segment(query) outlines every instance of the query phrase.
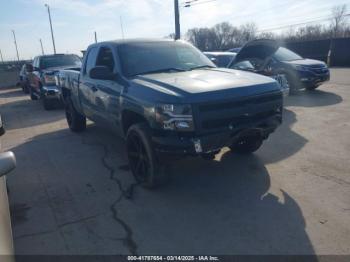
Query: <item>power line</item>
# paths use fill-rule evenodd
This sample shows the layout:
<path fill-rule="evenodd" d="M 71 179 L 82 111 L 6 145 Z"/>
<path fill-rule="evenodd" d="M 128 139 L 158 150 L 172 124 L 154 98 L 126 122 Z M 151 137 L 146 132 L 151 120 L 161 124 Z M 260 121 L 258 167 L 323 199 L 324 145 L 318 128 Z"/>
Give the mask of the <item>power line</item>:
<path fill-rule="evenodd" d="M 326 18 L 321 18 L 323 19 L 318 18 L 314 18 L 316 19 L 314 20 L 303 22 L 293 24 L 285 25 L 277 27 L 272 28 L 268 28 L 260 30 L 257 31 L 260 32 L 273 31 L 289 27 L 293 27 L 297 26 L 304 25 L 312 23 L 324 21 L 330 20 L 334 17 L 329 17 L 329 16 Z M 346 14 L 343 16 L 350 16 L 350 13 Z"/>
<path fill-rule="evenodd" d="M 208 3 L 213 2 L 218 0 L 208 0 L 206 1 L 199 2 L 195 1 L 191 1 L 195 3 L 190 3 L 186 4 L 188 2 L 185 2 L 185 4 L 183 7 L 190 7 L 194 6 Z"/>
<path fill-rule="evenodd" d="M 195 2 L 198 2 L 200 0 L 188 0 L 190 1 L 186 1 L 179 4 L 183 7 L 186 5 L 189 5 Z"/>
<path fill-rule="evenodd" d="M 232 17 L 230 20 L 241 19 L 239 18 L 249 17 L 250 20 L 250 16 L 255 15 L 258 13 L 260 14 L 264 13 L 265 18 L 267 13 L 275 12 L 280 13 L 281 11 L 281 7 L 287 6 L 291 4 L 289 3 L 282 3 L 284 4 L 276 5 L 275 5 L 271 7 L 250 12 L 240 14 L 240 15 Z M 329 13 L 331 6 L 321 6 L 313 8 L 313 12 L 319 12 L 321 11 Z M 303 18 L 306 16 L 304 15 L 300 15 L 296 16 L 293 16 L 292 18 L 293 20 L 297 18 Z M 264 22 L 273 20 L 274 19 L 273 17 L 271 18 L 264 19 Z"/>
<path fill-rule="evenodd" d="M 264 9 L 260 9 L 255 11 L 249 12 L 245 12 L 237 16 L 232 16 L 228 18 L 228 21 L 237 20 L 241 19 L 242 18 L 252 19 L 252 15 L 255 18 L 254 16 L 259 17 L 259 14 L 264 14 L 264 19 L 263 21 L 265 25 L 267 23 L 265 22 L 270 22 L 275 23 L 276 21 L 276 17 L 275 19 L 274 14 L 278 14 L 279 15 L 283 9 L 282 6 L 287 6 L 291 4 L 289 3 L 285 3 L 278 5 L 274 5 L 268 8 Z M 325 16 L 330 14 L 329 13 L 330 8 L 331 10 L 332 5 L 322 6 L 318 6 L 314 5 L 317 6 L 312 9 L 316 14 L 316 12 L 320 13 L 320 15 L 324 14 Z M 288 16 L 289 19 L 283 21 L 286 23 L 294 23 L 298 21 L 297 19 L 300 18 L 300 19 L 305 18 L 305 14 L 303 15 L 292 16 Z M 302 3 L 306 3 L 310 4 L 314 2 L 315 1 L 305 1 Z M 264 27 L 274 27 L 273 23 L 272 26 L 268 25 Z M 344 4 L 339 4 L 342 5 L 346 5 L 349 3 L 342 3 Z M 267 13 L 272 14 L 267 16 Z M 309 18 L 312 19 L 318 19 L 316 18 Z M 277 9 L 278 7 L 278 10 L 274 10 Z"/>

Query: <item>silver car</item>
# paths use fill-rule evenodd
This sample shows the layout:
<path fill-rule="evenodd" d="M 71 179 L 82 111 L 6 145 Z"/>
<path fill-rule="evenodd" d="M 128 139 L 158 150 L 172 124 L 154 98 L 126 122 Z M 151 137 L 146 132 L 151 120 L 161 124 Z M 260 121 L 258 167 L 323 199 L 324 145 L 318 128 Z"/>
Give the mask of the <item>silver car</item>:
<path fill-rule="evenodd" d="M 15 155 L 11 152 L 7 152 L 3 153 L 0 153 L 0 251 L 1 261 L 10 262 L 14 261 L 14 253 L 12 233 L 10 216 L 8 199 L 6 183 L 6 179 L 5 175 L 14 169 L 16 165 L 16 160 Z M 0 117 L 0 135 L 3 135 L 5 131 L 4 130 L 3 124 L 1 120 L 1 115 Z"/>

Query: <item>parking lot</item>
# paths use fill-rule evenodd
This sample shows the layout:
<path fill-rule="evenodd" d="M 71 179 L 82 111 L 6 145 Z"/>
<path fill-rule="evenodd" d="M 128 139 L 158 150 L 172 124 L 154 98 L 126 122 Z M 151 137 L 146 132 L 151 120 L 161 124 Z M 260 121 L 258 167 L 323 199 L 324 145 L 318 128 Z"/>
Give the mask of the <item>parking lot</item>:
<path fill-rule="evenodd" d="M 175 162 L 167 169 L 170 180 L 166 185 L 154 191 L 147 190 L 136 185 L 127 164 L 123 141 L 113 134 L 91 123 L 83 134 L 69 132 L 63 110 L 44 111 L 40 102 L 32 101 L 18 88 L 2 88 L 0 92 L 1 110 L 7 132 L 1 139 L 2 151 L 11 150 L 16 154 L 18 167 L 7 177 L 16 254 L 279 254 L 350 254 L 350 69 L 332 69 L 331 81 L 313 92 L 301 92 L 286 99 L 285 105 L 284 124 L 269 139 L 257 153 L 249 156 L 235 155 L 224 149 L 213 162 L 198 158 L 189 158 Z"/>

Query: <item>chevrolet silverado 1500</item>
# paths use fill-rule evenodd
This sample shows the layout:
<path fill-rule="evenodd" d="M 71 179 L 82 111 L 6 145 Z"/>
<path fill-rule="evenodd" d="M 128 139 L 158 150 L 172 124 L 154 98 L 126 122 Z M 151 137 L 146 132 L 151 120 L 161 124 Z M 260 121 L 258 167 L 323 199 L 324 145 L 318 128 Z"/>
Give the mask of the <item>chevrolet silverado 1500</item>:
<path fill-rule="evenodd" d="M 79 132 L 86 128 L 86 118 L 113 128 L 126 140 L 126 148 L 130 167 L 137 181 L 150 188 L 160 181 L 164 155 L 200 155 L 210 160 L 224 147 L 230 147 L 233 152 L 242 153 L 251 153 L 257 150 L 268 137 L 282 123 L 283 101 L 282 91 L 276 81 L 271 78 L 244 71 L 218 68 L 203 54 L 193 46 L 183 41 L 161 40 L 122 40 L 92 44 L 87 50 L 81 70 L 64 70 L 60 71 L 62 92 L 64 98 L 67 122 L 72 131 Z"/>

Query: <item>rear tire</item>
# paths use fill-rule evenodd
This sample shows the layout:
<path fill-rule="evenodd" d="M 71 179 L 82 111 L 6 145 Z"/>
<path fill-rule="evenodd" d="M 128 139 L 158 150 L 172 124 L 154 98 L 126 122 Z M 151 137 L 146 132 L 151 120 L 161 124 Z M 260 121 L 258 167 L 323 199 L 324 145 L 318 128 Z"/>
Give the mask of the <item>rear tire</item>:
<path fill-rule="evenodd" d="M 232 145 L 231 144 L 230 148 L 233 153 L 245 154 L 249 154 L 253 153 L 259 149 L 262 145 L 263 144 L 263 140 L 261 136 L 259 135 L 247 135 L 249 136 L 244 136 L 242 137 L 236 142 Z"/>
<path fill-rule="evenodd" d="M 65 112 L 68 125 L 71 131 L 76 132 L 81 132 L 85 130 L 86 128 L 86 117 L 82 115 L 75 109 L 73 104 L 70 98 L 68 98 L 66 99 L 65 108 Z"/>
<path fill-rule="evenodd" d="M 130 168 L 137 182 L 141 184 L 143 187 L 151 189 L 156 187 L 165 182 L 165 177 L 163 168 L 160 164 L 157 156 L 153 148 L 151 140 L 149 126 L 145 123 L 140 123 L 132 125 L 128 130 L 126 141 L 127 152 L 129 163 Z"/>
<path fill-rule="evenodd" d="M 22 91 L 26 94 L 30 93 L 29 92 L 29 86 L 28 82 L 23 83 L 21 85 Z"/>
<path fill-rule="evenodd" d="M 29 84 L 27 81 L 24 86 L 23 90 L 25 94 L 29 94 Z"/>

